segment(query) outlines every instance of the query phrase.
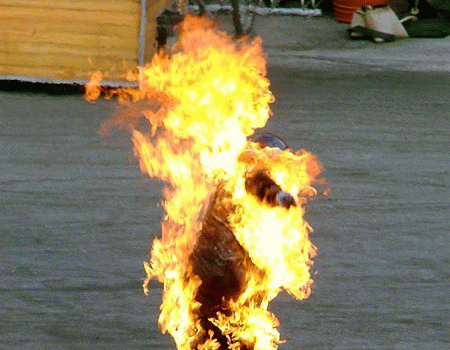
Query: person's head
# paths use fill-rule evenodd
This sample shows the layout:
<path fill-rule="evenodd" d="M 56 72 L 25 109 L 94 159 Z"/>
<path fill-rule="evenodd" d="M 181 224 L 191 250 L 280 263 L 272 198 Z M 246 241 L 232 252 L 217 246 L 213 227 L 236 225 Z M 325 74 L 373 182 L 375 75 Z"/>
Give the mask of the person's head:
<path fill-rule="evenodd" d="M 284 150 L 288 148 L 288 146 L 283 140 L 276 136 L 269 133 L 263 133 L 265 134 L 258 135 L 251 139 L 252 142 L 257 143 L 258 143 L 261 148 L 265 147 L 269 147 L 278 148 L 282 150 Z"/>

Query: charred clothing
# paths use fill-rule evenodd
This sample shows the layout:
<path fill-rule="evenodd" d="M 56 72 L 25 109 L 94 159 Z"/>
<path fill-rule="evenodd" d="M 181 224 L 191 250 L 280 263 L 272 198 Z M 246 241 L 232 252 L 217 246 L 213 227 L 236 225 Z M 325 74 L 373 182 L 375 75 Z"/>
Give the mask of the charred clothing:
<path fill-rule="evenodd" d="M 202 222 L 202 228 L 198 235 L 197 241 L 190 256 L 190 263 L 193 273 L 201 278 L 202 282 L 197 291 L 195 298 L 201 305 L 197 311 L 197 316 L 203 331 L 195 344 L 191 344 L 192 349 L 196 349 L 201 344 L 205 343 L 209 338 L 208 331 L 214 332 L 213 338 L 219 342 L 221 350 L 229 349 L 227 337 L 208 319 L 216 318 L 218 313 L 231 317 L 227 303 L 232 300 L 236 300 L 246 288 L 246 275 L 249 270 L 254 270 L 263 276 L 264 272 L 258 269 L 252 262 L 247 252 L 240 244 L 235 237 L 228 219 L 229 213 L 234 212 L 236 207 L 232 204 L 231 195 L 222 186 L 218 186 Z M 289 207 L 296 204 L 292 197 L 281 189 L 265 172 L 258 172 L 247 177 L 245 183 L 247 192 L 258 197 L 263 205 Z M 241 344 L 241 350 L 251 350 L 254 346 Z"/>

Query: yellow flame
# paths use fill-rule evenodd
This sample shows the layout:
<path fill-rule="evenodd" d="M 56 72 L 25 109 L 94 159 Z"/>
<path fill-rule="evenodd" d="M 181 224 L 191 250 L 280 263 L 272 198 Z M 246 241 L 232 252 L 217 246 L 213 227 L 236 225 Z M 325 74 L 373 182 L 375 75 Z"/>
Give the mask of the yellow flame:
<path fill-rule="evenodd" d="M 151 177 L 157 177 L 168 183 L 163 193 L 165 214 L 162 221 L 162 237 L 154 239 L 149 263 L 144 264 L 147 277 L 144 283 L 144 293 L 149 293 L 148 285 L 153 277 L 165 285 L 159 323 L 163 332 L 168 331 L 175 340 L 178 349 L 190 349 L 194 346 L 199 349 L 217 349 L 221 347 L 213 331 L 203 329 L 199 317 L 200 303 L 195 297 L 202 280 L 193 271 L 190 259 L 205 217 L 210 209 L 211 199 L 220 184 L 230 199 L 228 222 L 237 241 L 249 257 L 251 264 L 246 266 L 244 287 L 237 297 L 223 301 L 228 311 L 218 313 L 209 320 L 226 337 L 228 349 L 275 349 L 281 343 L 277 318 L 267 310 L 269 303 L 283 289 L 299 300 L 309 296 L 312 284 L 310 270 L 316 249 L 309 239 L 310 228 L 303 218 L 303 205 L 307 197 L 316 191 L 310 186 L 322 169 L 314 156 L 304 151 L 296 153 L 261 147 L 246 140 L 256 129 L 263 127 L 270 115 L 269 104 L 274 100 L 266 74 L 265 58 L 260 39 L 235 41 L 230 35 L 217 30 L 214 22 L 208 19 L 188 16 L 180 25 L 178 41 L 175 45 L 160 53 L 137 75 L 130 75 L 130 80 L 139 81 L 139 87 L 107 91 L 107 97 L 118 96 L 121 101 L 149 101 L 148 107 L 141 113 L 150 125 L 149 129 L 140 129 L 135 121 L 115 120 L 117 124 L 131 128 L 135 154 L 139 158 L 141 170 Z M 264 171 L 285 191 L 289 192 L 299 205 L 288 208 L 270 206 L 246 191 L 245 180 L 247 175 L 260 170 Z M 100 77 L 96 73 L 87 87 L 87 99 L 98 99 Z M 198 342 L 199 337 L 207 332 L 204 342 Z"/>

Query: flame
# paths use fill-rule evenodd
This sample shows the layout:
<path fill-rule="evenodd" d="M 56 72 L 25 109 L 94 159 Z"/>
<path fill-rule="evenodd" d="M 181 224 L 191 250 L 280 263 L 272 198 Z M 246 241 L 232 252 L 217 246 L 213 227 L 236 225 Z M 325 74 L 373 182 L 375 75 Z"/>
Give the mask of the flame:
<path fill-rule="evenodd" d="M 276 349 L 281 342 L 277 318 L 267 309 L 271 300 L 284 290 L 297 299 L 308 298 L 313 283 L 310 272 L 316 249 L 309 239 L 310 228 L 303 218 L 305 198 L 315 193 L 312 184 L 322 169 L 313 155 L 305 151 L 294 152 L 259 146 L 246 140 L 255 130 L 264 126 L 271 114 L 269 104 L 274 101 L 266 74 L 265 58 L 260 39 L 235 41 L 231 36 L 216 29 L 216 24 L 211 19 L 187 16 L 180 26 L 177 44 L 156 55 L 151 63 L 130 79 L 139 82 L 139 87 L 111 90 L 106 93 L 128 103 L 147 100 L 148 106 L 141 112 L 150 127 L 142 129 L 135 120 L 116 119 L 113 123 L 131 128 L 134 151 L 139 160 L 141 170 L 150 176 L 162 179 L 166 184 L 163 203 L 165 212 L 162 222 L 162 237 L 154 239 L 151 251 L 151 261 L 144 264 L 147 277 L 144 283 L 144 293 L 149 294 L 148 284 L 154 278 L 165 285 L 159 323 L 163 333 L 169 332 L 175 340 L 178 349 Z M 199 296 L 201 287 L 205 287 L 206 280 L 198 271 L 201 267 L 195 265 L 195 254 L 204 254 L 201 241 L 214 239 L 217 233 L 220 240 L 225 237 L 242 256 L 241 260 L 235 258 L 226 245 L 222 254 L 229 254 L 223 260 L 241 265 L 235 272 L 242 282 L 240 288 L 230 297 L 223 296 L 216 313 L 212 311 L 205 316 L 204 304 Z M 246 177 L 261 170 L 285 191 L 290 193 L 297 204 L 289 208 L 269 205 L 246 190 Z M 98 72 L 88 86 L 86 99 L 96 99 L 101 90 Z M 225 231 L 208 235 L 211 218 Z M 229 227 L 231 238 L 226 236 Z"/>

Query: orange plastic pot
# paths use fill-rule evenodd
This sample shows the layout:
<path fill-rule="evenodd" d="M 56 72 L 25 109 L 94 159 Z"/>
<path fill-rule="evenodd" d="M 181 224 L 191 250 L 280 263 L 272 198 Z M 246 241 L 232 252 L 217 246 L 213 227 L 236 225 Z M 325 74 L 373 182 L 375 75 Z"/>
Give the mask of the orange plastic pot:
<path fill-rule="evenodd" d="M 354 12 L 364 5 L 374 6 L 379 5 L 387 4 L 390 0 L 332 0 L 334 11 L 334 17 L 337 21 L 346 23 L 350 23 Z"/>

